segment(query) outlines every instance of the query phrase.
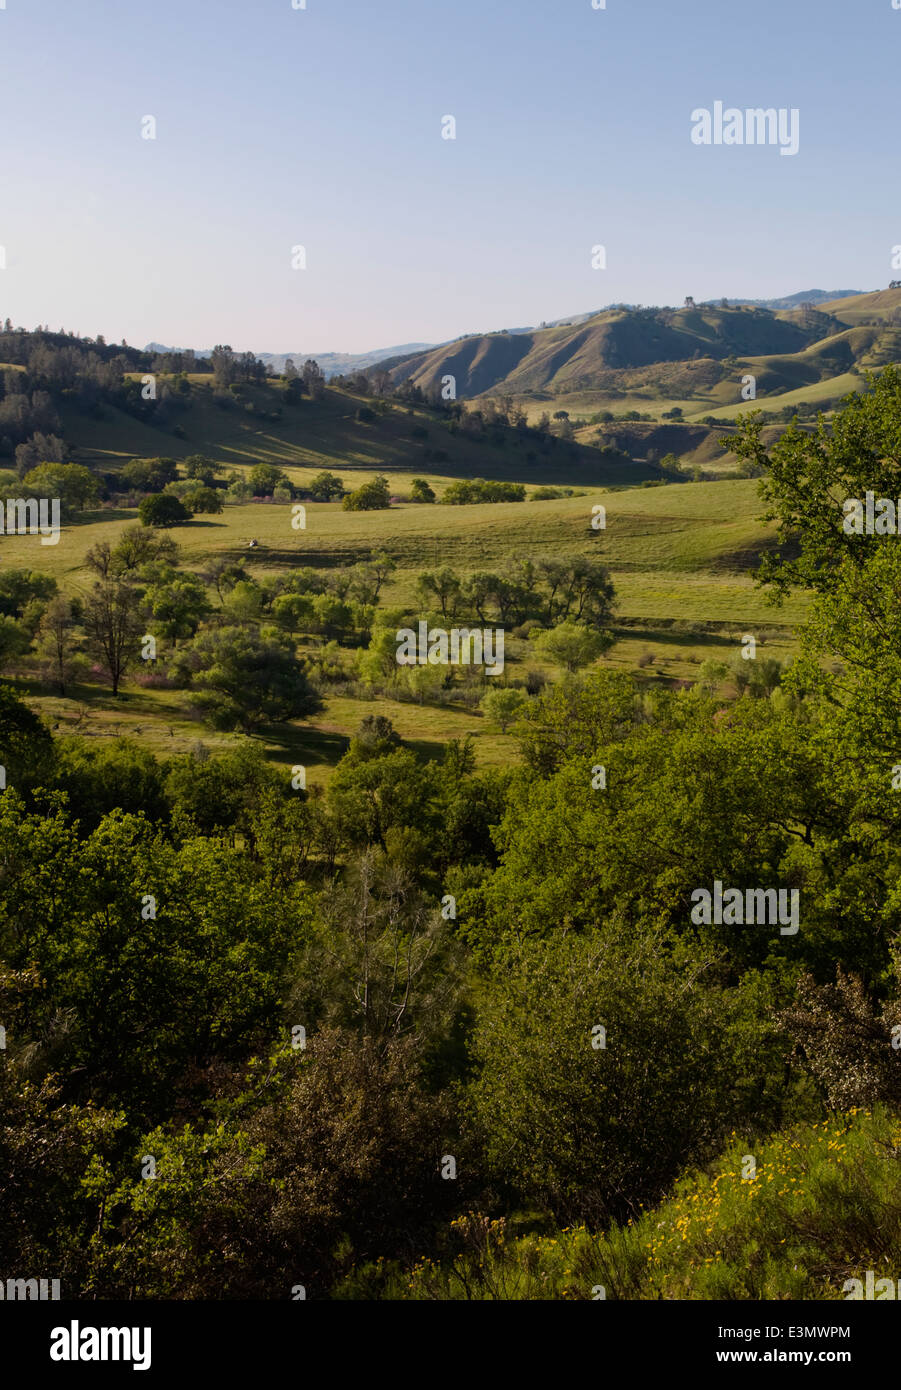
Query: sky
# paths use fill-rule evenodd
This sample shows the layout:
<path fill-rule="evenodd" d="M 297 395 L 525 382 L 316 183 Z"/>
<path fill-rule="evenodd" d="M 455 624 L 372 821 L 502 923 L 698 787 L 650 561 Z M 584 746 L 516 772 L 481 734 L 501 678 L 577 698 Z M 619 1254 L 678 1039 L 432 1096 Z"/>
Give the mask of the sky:
<path fill-rule="evenodd" d="M 0 316 L 30 329 L 40 324 L 116 341 L 273 352 L 358 351 L 540 323 L 617 302 L 680 305 L 686 296 L 768 298 L 808 289 L 874 289 L 889 284 L 893 246 L 901 243 L 901 200 L 897 172 L 901 12 L 888 0 L 610 0 L 599 10 L 588 0 L 307 0 L 305 9 L 283 0 L 0 0 Z M 694 144 L 691 113 L 724 106 L 798 110 L 799 152 L 785 157 L 776 145 Z"/>

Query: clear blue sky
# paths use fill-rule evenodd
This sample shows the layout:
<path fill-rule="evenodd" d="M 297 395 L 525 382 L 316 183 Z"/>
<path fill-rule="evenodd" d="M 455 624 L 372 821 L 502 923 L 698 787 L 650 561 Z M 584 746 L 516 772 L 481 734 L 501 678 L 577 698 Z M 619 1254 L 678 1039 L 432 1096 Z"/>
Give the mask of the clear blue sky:
<path fill-rule="evenodd" d="M 307 0 L 306 11 L 281 0 L 7 0 L 0 16 L 0 235 L 8 266 L 0 272 L 0 314 L 28 327 L 41 323 L 141 345 L 150 340 L 203 348 L 220 341 L 254 351 L 351 351 L 535 323 L 621 300 L 651 304 L 717 296 L 770 297 L 808 288 L 873 288 L 889 283 L 891 246 L 901 242 L 901 191 L 898 179 L 900 12 L 887 0 L 607 0 L 607 10 L 592 10 L 590 0 Z M 690 140 L 690 112 L 720 100 L 733 106 L 798 107 L 801 151 L 789 158 L 770 147 L 697 147 Z M 607 271 L 591 270 L 591 246 L 607 246 Z M 294 244 L 306 246 L 307 270 L 290 269 Z M 441 139 L 441 117 L 456 117 L 457 140 Z M 157 119 L 156 141 L 140 139 L 144 115 Z"/>

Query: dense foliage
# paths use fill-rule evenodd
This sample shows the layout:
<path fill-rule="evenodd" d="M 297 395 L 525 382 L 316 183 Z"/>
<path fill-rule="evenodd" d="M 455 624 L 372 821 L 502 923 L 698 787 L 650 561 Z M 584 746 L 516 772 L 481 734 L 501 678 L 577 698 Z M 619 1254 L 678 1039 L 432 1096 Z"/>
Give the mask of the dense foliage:
<path fill-rule="evenodd" d="M 489 718 L 517 737 L 516 765 L 478 768 L 469 741 L 449 741 L 439 764 L 423 761 L 380 714 L 365 718 L 324 791 L 306 789 L 243 736 L 229 753 L 156 757 L 135 742 L 53 737 L 12 686 L 0 686 L 0 1024 L 0 1271 L 60 1277 L 69 1295 L 182 1298 L 327 1296 L 502 1297 L 681 1297 L 839 1297 L 842 1279 L 901 1257 L 897 1155 L 901 1078 L 901 786 L 896 738 L 901 716 L 897 535 L 844 536 L 841 503 L 849 488 L 901 495 L 901 379 L 889 370 L 820 437 L 789 432 L 768 457 L 753 423 L 744 436 L 781 531 L 763 577 L 781 590 L 803 585 L 815 595 L 800 660 L 786 674 L 717 693 L 715 683 L 655 691 L 597 663 L 614 597 L 605 567 L 590 559 L 463 576 L 446 567 L 422 574 L 418 593 L 433 620 L 531 621 L 560 678 L 541 692 L 508 685 L 476 692 Z M 399 682 L 394 631 L 413 611 L 378 606 L 392 562 L 380 554 L 338 573 L 299 569 L 259 582 L 228 557 L 203 574 L 182 568 L 171 540 L 138 526 L 114 549 L 92 554 L 97 586 L 75 605 L 37 574 L 7 572 L 0 589 L 3 619 L 45 639 L 52 678 L 64 685 L 83 646 L 104 661 L 114 688 L 137 662 L 146 622 L 163 647 L 166 671 L 216 728 L 242 731 L 309 715 L 350 649 L 361 682 Z M 715 887 L 795 903 L 796 918 L 746 919 L 696 908 Z M 319 634 L 316 661 L 297 657 L 294 636 Z"/>

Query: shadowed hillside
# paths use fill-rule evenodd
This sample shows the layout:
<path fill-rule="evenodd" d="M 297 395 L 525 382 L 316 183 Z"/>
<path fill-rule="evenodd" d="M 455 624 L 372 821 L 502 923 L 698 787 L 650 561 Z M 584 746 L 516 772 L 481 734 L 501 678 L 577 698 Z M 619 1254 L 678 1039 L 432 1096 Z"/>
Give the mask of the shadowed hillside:
<path fill-rule="evenodd" d="M 781 354 L 801 351 L 827 332 L 831 322 L 826 314 L 811 315 L 809 321 L 796 311 L 777 315 L 762 309 L 700 306 L 680 309 L 606 310 L 583 323 L 513 335 L 504 333 L 471 337 L 389 365 L 394 383 L 410 381 L 428 392 L 439 391 L 443 375 L 454 375 L 458 395 L 470 396 L 497 389 L 515 393 L 531 390 L 562 390 L 575 386 L 589 387 L 597 374 L 612 369 L 641 367 L 656 363 L 685 361 L 702 356 L 720 360 L 734 354 Z"/>

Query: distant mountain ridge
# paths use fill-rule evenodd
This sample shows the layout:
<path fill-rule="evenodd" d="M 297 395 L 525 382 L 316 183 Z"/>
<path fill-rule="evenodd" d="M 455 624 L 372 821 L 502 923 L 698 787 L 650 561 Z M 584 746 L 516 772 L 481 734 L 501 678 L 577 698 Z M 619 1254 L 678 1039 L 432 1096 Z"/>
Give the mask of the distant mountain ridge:
<path fill-rule="evenodd" d="M 700 302 L 706 305 L 717 305 L 724 298 L 731 305 L 748 305 L 775 310 L 796 308 L 807 302 L 814 306 L 837 299 L 861 295 L 867 292 L 858 290 L 841 290 L 827 291 L 813 289 L 774 299 L 749 299 L 727 296 Z M 553 321 L 544 321 L 538 325 L 520 328 L 510 328 L 503 331 L 513 334 L 532 332 L 540 329 L 564 326 L 576 326 L 604 312 L 615 309 L 636 310 L 644 306 L 616 301 L 608 304 L 597 310 L 565 316 Z"/>
<path fill-rule="evenodd" d="M 439 393 L 451 378 L 459 400 L 488 395 L 547 401 L 587 394 L 612 401 L 624 399 L 699 401 L 722 408 L 735 396 L 738 364 L 767 395 L 809 388 L 834 379 L 849 387 L 848 374 L 901 358 L 901 288 L 864 293 L 805 291 L 766 303 L 724 299 L 697 303 L 689 297 L 680 308 L 618 305 L 534 329 L 468 335 L 437 347 L 381 363 L 397 387 L 406 384 L 430 397 Z"/>
<path fill-rule="evenodd" d="M 315 359 L 327 378 L 342 374 L 348 374 L 369 368 L 384 360 L 428 349 L 435 345 L 428 343 L 415 342 L 358 354 L 328 352 L 322 353 L 302 351 L 276 354 L 262 352 L 255 354 L 266 366 L 271 366 L 275 372 L 282 373 L 288 358 L 292 359 L 299 369 L 307 359 Z M 144 351 L 162 353 L 185 350 L 153 342 L 146 345 Z M 195 357 L 204 358 L 210 355 L 211 349 L 195 350 Z"/>
<path fill-rule="evenodd" d="M 473 333 L 440 343 L 415 342 L 377 349 L 365 353 L 315 352 L 300 351 L 276 354 L 265 352 L 254 354 L 277 373 L 283 373 L 286 361 L 291 358 L 297 367 L 309 358 L 315 359 L 328 378 L 367 369 L 380 363 L 394 364 L 417 353 L 426 353 L 465 339 L 495 335 Z M 730 305 L 744 305 L 773 310 L 791 310 L 807 303 L 815 306 L 826 302 L 858 296 L 866 292 L 855 290 L 825 291 L 813 289 L 777 299 L 763 300 L 724 297 Z M 602 314 L 614 311 L 638 311 L 643 306 L 612 302 L 600 309 L 566 316 L 535 326 L 509 328 L 499 331 L 510 336 L 521 336 L 559 327 L 577 327 Z M 145 345 L 144 351 L 162 353 L 185 350 L 154 342 Z M 209 357 L 211 349 L 195 349 L 195 357 Z M 720 300 L 702 301 L 706 307 L 720 304 Z"/>
<path fill-rule="evenodd" d="M 841 299 L 859 296 L 869 292 L 856 289 L 825 291 L 817 289 L 812 289 L 781 298 L 765 300 L 757 299 L 731 299 L 726 296 L 729 303 L 749 305 L 776 310 L 799 308 L 803 303 L 809 303 L 815 306 Z M 704 301 L 713 304 L 717 300 Z"/>

